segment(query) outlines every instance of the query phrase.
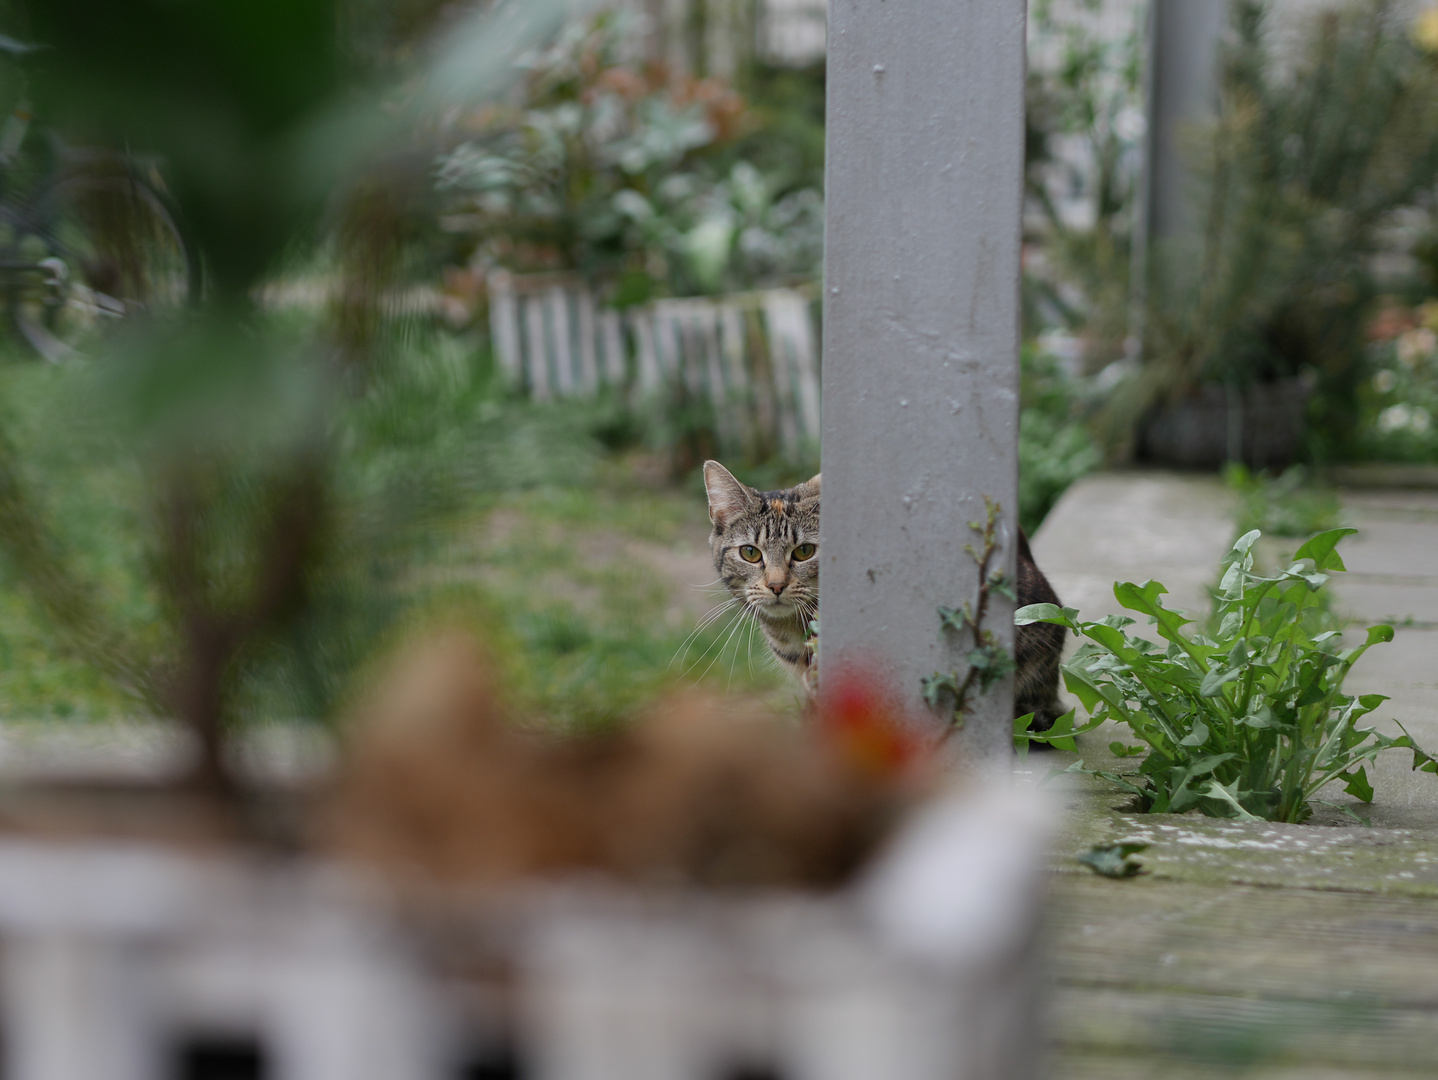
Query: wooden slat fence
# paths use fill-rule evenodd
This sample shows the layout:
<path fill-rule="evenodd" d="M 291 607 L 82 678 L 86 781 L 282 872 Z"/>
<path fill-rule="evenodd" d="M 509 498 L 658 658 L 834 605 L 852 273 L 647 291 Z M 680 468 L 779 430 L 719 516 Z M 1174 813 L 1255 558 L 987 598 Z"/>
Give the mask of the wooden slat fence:
<path fill-rule="evenodd" d="M 817 446 L 820 429 L 819 351 L 812 297 L 799 289 L 774 289 L 717 297 L 666 299 L 620 311 L 601 302 L 585 280 L 569 275 L 516 275 L 500 271 L 488 275 L 491 332 L 497 359 L 510 378 L 538 401 L 596 395 L 603 386 L 617 389 L 636 407 L 701 405 L 712 411 L 715 438 L 723 452 L 777 452 L 794 459 Z"/>

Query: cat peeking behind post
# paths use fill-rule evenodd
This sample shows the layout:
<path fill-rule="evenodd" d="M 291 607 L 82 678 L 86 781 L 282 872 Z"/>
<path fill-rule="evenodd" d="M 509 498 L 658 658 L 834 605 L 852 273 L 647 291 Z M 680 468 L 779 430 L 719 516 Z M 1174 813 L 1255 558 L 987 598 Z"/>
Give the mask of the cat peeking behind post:
<path fill-rule="evenodd" d="M 711 460 L 703 466 L 712 531 L 710 541 L 717 571 L 724 586 L 754 614 L 775 657 L 797 677 L 810 695 L 818 689 L 809 641 L 811 621 L 817 616 L 819 600 L 820 476 L 785 490 L 761 492 L 740 482 L 723 465 Z M 1064 641 L 1063 628 L 1051 624 L 1037 623 L 1015 629 L 1015 717 L 1034 713 L 1033 730 L 1047 730 L 1062 711 L 1057 695 L 1060 658 Z M 1034 561 L 1026 538 L 1020 529 L 1017 557 L 1017 606 L 1060 601 Z"/>

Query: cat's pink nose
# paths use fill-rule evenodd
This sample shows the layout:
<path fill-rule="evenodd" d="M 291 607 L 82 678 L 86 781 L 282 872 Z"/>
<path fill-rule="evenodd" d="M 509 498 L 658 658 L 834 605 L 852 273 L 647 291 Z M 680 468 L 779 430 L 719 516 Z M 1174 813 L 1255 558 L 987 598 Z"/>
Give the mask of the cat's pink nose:
<path fill-rule="evenodd" d="M 768 582 L 767 584 L 769 589 L 773 592 L 775 596 L 779 596 L 782 592 L 786 583 L 782 582 Z"/>

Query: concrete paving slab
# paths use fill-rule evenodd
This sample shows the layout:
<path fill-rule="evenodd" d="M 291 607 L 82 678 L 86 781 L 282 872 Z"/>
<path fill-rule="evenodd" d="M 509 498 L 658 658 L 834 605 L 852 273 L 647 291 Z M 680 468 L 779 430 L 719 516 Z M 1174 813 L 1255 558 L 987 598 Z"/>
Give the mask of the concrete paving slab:
<path fill-rule="evenodd" d="M 1415 490 L 1344 488 L 1339 492 L 1342 505 L 1348 514 L 1392 515 L 1396 518 L 1438 520 L 1438 490 Z"/>
<path fill-rule="evenodd" d="M 1397 627 L 1393 642 L 1371 648 L 1354 667 L 1345 686 L 1355 694 L 1380 693 L 1390 698 L 1373 716 L 1374 726 L 1388 734 L 1399 735 L 1399 722 L 1425 750 L 1438 755 L 1438 663 L 1438 629 Z M 1323 797 L 1336 804 L 1347 805 L 1379 827 L 1438 830 L 1438 775 L 1412 772 L 1411 755 L 1404 751 L 1383 755 L 1371 773 L 1377 796 L 1372 806 L 1362 806 L 1335 789 Z"/>
<path fill-rule="evenodd" d="M 1438 521 L 1387 520 L 1354 513 L 1349 519 L 1359 530 L 1358 535 L 1347 538 L 1339 549 L 1349 572 L 1356 574 L 1410 578 L 1438 579 Z"/>
<path fill-rule="evenodd" d="M 1200 618 L 1209 610 L 1208 588 L 1217 581 L 1218 562 L 1232 544 L 1234 496 L 1217 477 L 1153 471 L 1097 474 L 1075 483 L 1054 507 L 1031 542 L 1036 560 L 1066 605 L 1078 608 L 1086 620 L 1123 613 L 1112 593 L 1114 581 L 1162 581 L 1169 589 L 1170 605 Z"/>
<path fill-rule="evenodd" d="M 1354 621 L 1367 624 L 1385 622 L 1395 625 L 1406 624 L 1424 627 L 1438 627 L 1438 580 L 1424 578 L 1350 574 L 1337 576 L 1333 584 L 1334 612 Z"/>
<path fill-rule="evenodd" d="M 1403 722 L 1420 741 L 1424 735 L 1438 745 L 1438 666 L 1433 662 L 1438 653 L 1438 631 L 1418 628 L 1397 627 L 1393 642 L 1372 647 L 1357 662 L 1348 677 L 1346 688 L 1355 693 L 1382 693 L 1390 698 L 1382 712 Z"/>

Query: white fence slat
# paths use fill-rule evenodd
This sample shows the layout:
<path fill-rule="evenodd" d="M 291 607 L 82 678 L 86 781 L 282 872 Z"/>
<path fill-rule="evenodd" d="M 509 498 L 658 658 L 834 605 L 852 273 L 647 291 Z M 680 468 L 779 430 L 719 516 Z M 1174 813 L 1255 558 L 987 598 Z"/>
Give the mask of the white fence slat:
<path fill-rule="evenodd" d="M 705 396 L 699 327 L 706 301 L 694 300 L 682 304 L 676 322 L 678 350 L 676 360 L 682 375 L 686 391 L 691 400 L 699 400 Z"/>
<path fill-rule="evenodd" d="M 723 353 L 731 392 L 736 392 L 741 396 L 748 386 L 748 376 L 744 361 L 745 347 L 743 317 L 742 312 L 735 304 L 720 304 L 720 327 Z"/>
<path fill-rule="evenodd" d="M 544 314 L 542 306 L 536 297 L 527 297 L 522 301 L 524 319 L 527 335 L 525 355 L 531 394 L 535 401 L 544 402 L 551 399 L 548 365 L 548 351 L 545 336 Z"/>
<path fill-rule="evenodd" d="M 511 274 L 505 271 L 497 271 L 488 275 L 487 281 L 489 290 L 491 334 L 496 357 L 503 371 L 511 382 L 518 383 L 521 377 L 522 361 L 518 315 Z"/>
<path fill-rule="evenodd" d="M 820 896 L 789 888 L 751 896 L 720 890 L 516 880 L 484 890 L 435 885 L 422 906 L 397 904 L 388 880 L 311 858 L 258 860 L 240 850 L 172 851 L 139 840 L 12 837 L 0 840 L 0 1019 L 5 1035 L 0 1060 L 10 1080 L 156 1080 L 177 1071 L 177 1036 L 219 1034 L 255 1041 L 274 1080 L 453 1080 L 466 1035 L 520 1037 L 525 1075 L 558 1080 L 686 1080 L 739 1075 L 734 1062 L 775 1062 L 785 1076 L 831 1080 L 990 1080 L 1033 1076 L 1031 1018 L 1043 1008 L 1044 967 L 1040 963 L 1041 889 L 1054 816 L 1048 804 L 996 782 L 915 806 L 855 884 Z M 437 940 L 434 911 L 464 913 L 443 923 Z M 456 971 L 454 955 L 487 960 Z M 971 865 L 990 868 L 983 876 L 951 872 Z"/>
<path fill-rule="evenodd" d="M 607 309 L 599 314 L 600 336 L 603 352 L 604 371 L 606 379 L 611 385 L 622 386 L 627 380 L 627 369 L 623 338 L 622 317 L 618 311 Z"/>
<path fill-rule="evenodd" d="M 557 393 L 563 397 L 573 396 L 575 386 L 573 354 L 567 291 L 559 284 L 547 290 L 546 303 L 554 348 L 555 368 Z"/>
<path fill-rule="evenodd" d="M 752 442 L 757 432 L 762 430 L 745 362 L 746 340 L 743 311 L 736 303 L 726 302 L 719 304 L 717 324 L 720 351 L 727 378 L 727 410 L 733 418 L 736 449 L 742 451 Z"/>
<path fill-rule="evenodd" d="M 808 303 L 802 295 L 790 291 L 786 305 L 789 311 L 787 318 L 792 343 L 800 418 L 805 437 L 815 441 L 819 440 L 821 427 L 821 407 L 819 377 L 813 331 L 808 311 Z"/>
<path fill-rule="evenodd" d="M 785 335 L 785 307 L 777 292 L 765 293 L 763 304 L 775 394 L 779 442 L 783 450 L 790 455 L 798 454 L 799 437 L 795 412 L 795 396 L 792 378 L 793 372 L 790 344 Z"/>
<path fill-rule="evenodd" d="M 599 378 L 597 359 L 597 335 L 595 303 L 592 293 L 588 289 L 580 288 L 575 291 L 576 302 L 579 369 L 579 390 L 586 397 L 592 397 L 598 392 Z"/>
<path fill-rule="evenodd" d="M 654 308 L 655 339 L 662 373 L 674 377 L 683 379 L 680 365 L 680 351 L 676 313 L 677 301 L 659 301 Z"/>
<path fill-rule="evenodd" d="M 13 935 L 5 943 L 3 1004 L 6 1024 L 5 1074 L 27 1080 L 149 1080 L 167 1070 L 159 1032 L 144 1006 L 156 979 L 143 963 L 144 951 L 130 946 L 110 927 L 110 935 L 87 933 L 71 928 L 38 934 L 26 926 L 27 933 Z"/>
<path fill-rule="evenodd" d="M 698 337 L 702 342 L 708 379 L 708 390 L 715 415 L 719 438 L 726 448 L 738 449 L 739 418 L 735 406 L 738 400 L 731 396 L 725 385 L 722 350 L 719 330 L 720 306 L 713 303 L 705 304 Z"/>
<path fill-rule="evenodd" d="M 642 309 L 633 309 L 629 317 L 631 328 L 635 338 L 638 360 L 638 372 L 640 391 L 647 395 L 657 392 L 662 384 L 663 378 L 656 349 L 652 312 Z"/>
<path fill-rule="evenodd" d="M 592 397 L 601 386 L 627 387 L 631 379 L 627 352 L 632 343 L 635 354 L 634 380 L 641 394 L 652 395 L 667 385 L 680 386 L 689 400 L 711 404 L 719 446 L 727 453 L 769 444 L 794 458 L 818 440 L 822 415 L 817 340 L 807 297 L 795 289 L 775 289 L 728 296 L 664 299 L 623 312 L 599 305 L 594 291 L 581 278 L 536 275 L 526 278 L 495 271 L 491 276 L 491 329 L 499 362 L 507 372 L 521 373 L 535 401 L 580 394 Z"/>

